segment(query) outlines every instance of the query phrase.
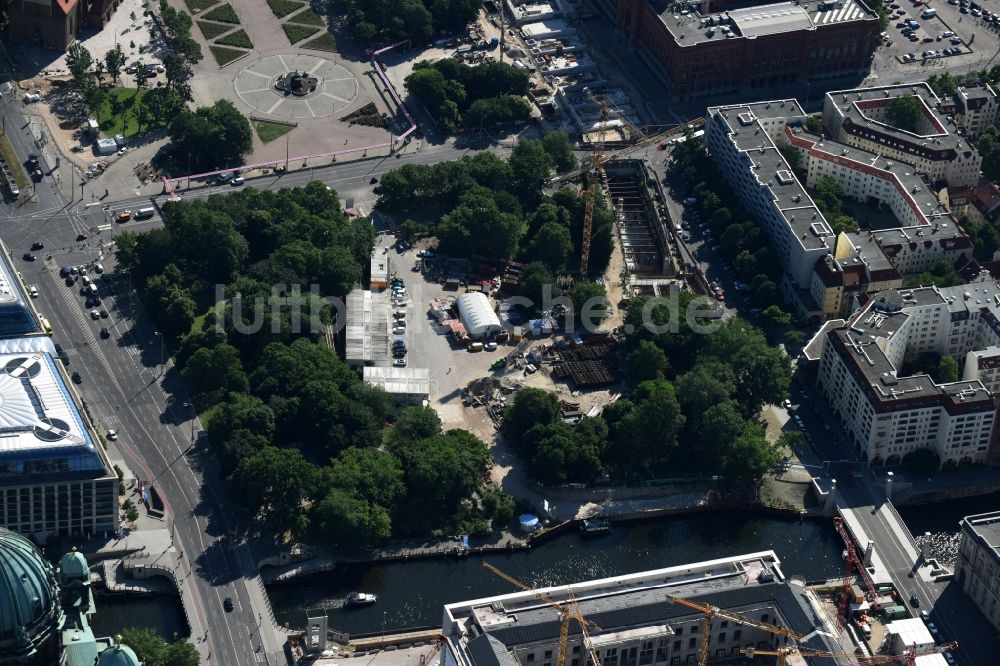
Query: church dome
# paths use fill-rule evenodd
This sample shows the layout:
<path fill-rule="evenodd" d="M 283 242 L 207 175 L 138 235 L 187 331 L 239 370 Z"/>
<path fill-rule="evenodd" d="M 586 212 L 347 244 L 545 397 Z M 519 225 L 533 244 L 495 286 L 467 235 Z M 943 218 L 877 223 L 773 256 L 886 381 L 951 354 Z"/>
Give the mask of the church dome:
<path fill-rule="evenodd" d="M 96 666 L 141 666 L 140 662 L 132 649 L 126 645 L 119 643 L 108 648 L 101 653 Z"/>
<path fill-rule="evenodd" d="M 51 638 L 52 624 L 58 609 L 57 591 L 51 567 L 31 541 L 21 535 L 0 527 L 0 655 L 29 656 L 37 651 L 41 643 Z"/>
<path fill-rule="evenodd" d="M 77 579 L 89 580 L 90 572 L 89 566 L 83 554 L 73 547 L 71 551 L 67 553 L 61 558 L 59 566 L 59 572 L 61 581 L 64 585 L 68 580 Z"/>

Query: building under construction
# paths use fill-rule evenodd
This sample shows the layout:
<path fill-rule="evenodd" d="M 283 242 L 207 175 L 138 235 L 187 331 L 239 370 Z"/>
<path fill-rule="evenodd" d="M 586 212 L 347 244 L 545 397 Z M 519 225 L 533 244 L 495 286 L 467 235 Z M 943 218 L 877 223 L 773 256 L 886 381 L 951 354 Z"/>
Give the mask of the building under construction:
<path fill-rule="evenodd" d="M 774 650 L 793 645 L 830 653 L 850 653 L 834 638 L 837 628 L 802 582 L 786 579 L 779 559 L 773 550 L 562 586 L 525 591 L 446 605 L 443 612 L 443 633 L 446 637 L 445 666 L 586 666 L 599 660 L 601 666 L 633 666 L 736 662 L 749 663 L 741 650 Z M 786 660 L 787 665 L 850 663 L 827 658 L 804 660 L 796 654 Z M 568 616 L 568 637 L 565 653 L 560 655 L 560 630 Z M 703 651 L 704 625 L 709 622 L 708 643 Z M 577 617 L 587 625 L 585 634 Z"/>
<path fill-rule="evenodd" d="M 648 178 L 641 160 L 613 160 L 604 166 L 609 204 L 616 214 L 618 235 L 622 246 L 626 271 L 633 276 L 672 276 L 675 272 L 663 221 L 655 205 L 654 196 L 647 185 Z"/>

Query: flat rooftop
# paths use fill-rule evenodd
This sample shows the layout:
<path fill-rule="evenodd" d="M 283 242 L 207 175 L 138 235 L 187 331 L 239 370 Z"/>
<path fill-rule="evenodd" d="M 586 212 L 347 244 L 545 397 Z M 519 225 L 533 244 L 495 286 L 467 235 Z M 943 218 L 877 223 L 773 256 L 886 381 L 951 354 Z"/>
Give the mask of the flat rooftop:
<path fill-rule="evenodd" d="M 715 41 L 719 42 L 735 39 L 752 39 L 778 34 L 805 31 L 814 31 L 824 26 L 867 20 L 877 20 L 877 16 L 859 0 L 844 0 L 836 3 L 818 3 L 816 7 L 810 8 L 791 2 L 765 3 L 755 6 L 703 14 L 696 10 L 682 12 L 676 9 L 661 9 L 658 14 L 661 21 L 680 46 L 688 47 Z M 663 3 L 650 3 L 661 8 Z"/>
<path fill-rule="evenodd" d="M 808 251 L 831 246 L 834 240 L 833 233 L 828 224 L 760 121 L 785 118 L 792 119 L 806 115 L 796 100 L 780 100 L 709 108 L 709 116 L 718 116 L 727 124 L 729 136 L 738 150 L 744 153 L 757 180 L 768 187 L 775 203 L 798 240 Z"/>
<path fill-rule="evenodd" d="M 986 513 L 973 515 L 965 517 L 962 522 L 966 529 L 971 530 L 987 547 L 991 548 L 995 556 L 1000 557 L 1000 511 Z"/>
<path fill-rule="evenodd" d="M 364 381 L 381 388 L 390 394 L 417 395 L 425 395 L 430 393 L 429 369 L 425 368 L 385 366 L 381 367 L 364 367 L 363 372 Z"/>
<path fill-rule="evenodd" d="M 681 597 L 736 611 L 766 610 L 776 615 L 775 622 L 802 634 L 808 634 L 823 623 L 801 584 L 787 582 L 780 568 L 780 560 L 773 550 L 562 586 L 543 588 L 529 592 L 520 592 L 445 605 L 443 633 L 452 636 L 486 634 L 510 650 L 520 645 L 559 642 L 561 618 L 550 604 L 539 601 L 539 594 L 556 602 L 569 600 L 571 592 L 583 615 L 602 629 L 590 632 L 593 642 L 612 641 L 621 636 L 642 636 L 651 631 L 661 636 L 672 632 L 669 624 L 701 617 L 700 613 L 670 601 L 669 596 Z M 817 636 L 807 643 L 812 648 L 839 651 L 839 646 L 827 645 L 825 636 Z M 570 635 L 580 634 L 579 624 L 570 623 Z"/>
<path fill-rule="evenodd" d="M 84 423 L 72 396 L 56 366 L 54 346 L 48 337 L 27 338 L 21 349 L 4 349 L 0 355 L 0 462 L 5 470 L 0 479 L 9 474 L 19 477 L 30 474 L 57 474 L 106 471 L 102 456 Z"/>
<path fill-rule="evenodd" d="M 0 259 L 0 336 L 22 336 L 40 332 L 39 326 L 33 315 L 21 282 L 9 263 L 9 254 L 5 245 L 0 244 L 0 252 L 4 255 Z"/>

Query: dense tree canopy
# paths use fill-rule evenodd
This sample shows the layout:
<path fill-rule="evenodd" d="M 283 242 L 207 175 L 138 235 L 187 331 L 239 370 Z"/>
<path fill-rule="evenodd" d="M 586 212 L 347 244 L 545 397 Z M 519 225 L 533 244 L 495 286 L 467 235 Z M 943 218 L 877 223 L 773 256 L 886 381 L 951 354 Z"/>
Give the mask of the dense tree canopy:
<path fill-rule="evenodd" d="M 174 152 L 183 156 L 190 156 L 193 171 L 206 171 L 223 166 L 230 166 L 240 163 L 244 155 L 251 150 L 253 137 L 249 122 L 229 100 L 218 100 L 210 107 L 200 107 L 193 111 L 183 109 L 171 122 L 168 130 Z"/>
<path fill-rule="evenodd" d="M 179 640 L 168 644 L 155 630 L 148 628 L 129 627 L 122 630 L 121 634 L 123 642 L 130 647 L 145 666 L 198 666 L 200 658 L 195 647 L 186 640 Z"/>
<path fill-rule="evenodd" d="M 491 153 L 483 152 L 454 161 L 428 165 L 407 165 L 385 174 L 377 188 L 379 209 L 404 220 L 409 234 L 436 234 L 443 251 L 460 256 L 478 256 L 500 259 L 517 259 L 534 265 L 521 292 L 541 304 L 541 284 L 552 284 L 555 275 L 578 265 L 583 233 L 584 201 L 574 188 L 566 187 L 545 198 L 541 190 L 551 170 L 553 157 L 542 141 L 519 140 L 508 162 Z M 612 231 L 613 215 L 601 198 L 594 211 L 589 268 L 592 273 L 601 273 L 610 259 L 614 241 Z M 545 281 L 537 280 L 544 273 Z"/>
<path fill-rule="evenodd" d="M 343 15 L 356 37 L 365 43 L 376 43 L 406 39 L 416 42 L 413 46 L 423 46 L 434 34 L 460 31 L 474 19 L 482 4 L 481 0 L 338 0 L 331 3 L 333 10 Z"/>
<path fill-rule="evenodd" d="M 527 72 L 508 63 L 488 62 L 473 67 L 453 59 L 444 59 L 431 63 L 424 61 L 417 63 L 404 83 L 406 90 L 420 100 L 434 117 L 442 131 L 451 132 L 461 127 L 484 129 L 497 123 L 528 120 L 531 108 L 525 97 L 528 91 L 529 77 Z M 554 144 L 552 149 L 557 150 L 559 145 Z"/>
<path fill-rule="evenodd" d="M 923 113 L 923 105 L 920 99 L 915 95 L 902 95 L 893 99 L 886 110 L 886 120 L 892 125 L 903 130 L 912 132 L 916 130 Z"/>

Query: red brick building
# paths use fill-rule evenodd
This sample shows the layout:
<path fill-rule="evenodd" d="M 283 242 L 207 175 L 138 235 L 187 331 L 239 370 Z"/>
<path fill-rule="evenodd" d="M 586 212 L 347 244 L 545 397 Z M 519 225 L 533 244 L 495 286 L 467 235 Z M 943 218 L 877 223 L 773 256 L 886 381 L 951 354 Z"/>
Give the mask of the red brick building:
<path fill-rule="evenodd" d="M 9 36 L 12 41 L 32 44 L 64 52 L 75 41 L 80 30 L 86 27 L 102 29 L 122 0 L 10 0 L 8 10 Z"/>
<path fill-rule="evenodd" d="M 831 0 L 753 4 L 712 0 L 684 5 L 663 0 L 617 0 L 616 23 L 631 45 L 663 75 L 671 99 L 680 102 L 717 94 L 741 92 L 853 75 L 866 75 L 877 45 L 879 28 L 878 16 L 860 0 Z"/>

